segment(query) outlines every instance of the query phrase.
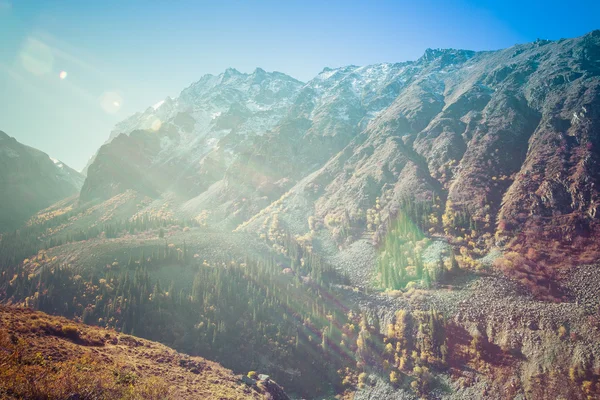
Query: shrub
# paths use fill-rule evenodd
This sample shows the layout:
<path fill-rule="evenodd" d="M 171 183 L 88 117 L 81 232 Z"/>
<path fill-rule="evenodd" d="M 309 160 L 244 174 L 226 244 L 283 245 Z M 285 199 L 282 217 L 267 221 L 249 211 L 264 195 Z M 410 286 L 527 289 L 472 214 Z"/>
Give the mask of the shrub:
<path fill-rule="evenodd" d="M 565 338 L 567 334 L 567 330 L 565 326 L 563 325 L 561 325 L 558 330 L 558 334 L 559 338 L 563 339 Z"/>
<path fill-rule="evenodd" d="M 358 379 L 359 384 L 365 384 L 367 379 L 367 374 L 364 372 L 363 372 L 359 374 Z"/>
<path fill-rule="evenodd" d="M 62 327 L 62 334 L 66 337 L 73 340 L 78 340 L 80 337 L 80 333 L 76 325 L 66 325 Z"/>
<path fill-rule="evenodd" d="M 395 385 L 397 385 L 399 382 L 399 375 L 394 369 L 390 374 L 390 382 Z"/>
<path fill-rule="evenodd" d="M 137 375 L 131 372 L 114 370 L 113 372 L 117 384 L 127 385 L 131 385 L 135 383 L 137 380 Z"/>

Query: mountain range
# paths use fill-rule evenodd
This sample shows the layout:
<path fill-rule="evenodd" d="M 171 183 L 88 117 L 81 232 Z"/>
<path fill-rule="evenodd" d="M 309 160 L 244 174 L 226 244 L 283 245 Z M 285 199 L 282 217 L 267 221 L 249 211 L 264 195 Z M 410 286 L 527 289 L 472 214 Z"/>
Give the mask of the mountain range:
<path fill-rule="evenodd" d="M 280 73 L 267 73 L 259 68 L 249 75 L 230 69 L 217 76 L 207 75 L 181 92 L 179 98 L 167 100 L 118 124 L 89 167 L 79 202 L 109 198 L 130 188 L 151 198 L 149 213 L 167 203 L 172 214 L 193 218 L 207 212 L 212 225 L 228 230 L 250 220 L 285 195 L 280 220 L 297 235 L 309 232 L 308 217 L 321 221 L 341 219 L 352 235 L 342 238 L 349 245 L 364 233 L 366 212 L 380 198 L 380 227 L 406 198 L 437 207 L 428 228 L 435 233 L 459 236 L 452 225 L 458 214 L 467 216 L 464 228 L 473 232 L 472 240 L 482 253 L 503 244 L 537 251 L 541 262 L 562 262 L 557 252 L 585 260 L 597 255 L 598 149 L 599 32 L 595 31 L 580 38 L 552 42 L 543 40 L 498 51 L 428 50 L 418 61 L 357 67 L 327 68 L 306 84 Z M 338 229 L 325 224 L 337 243 L 341 245 Z M 553 243 L 556 252 L 539 243 Z"/>
<path fill-rule="evenodd" d="M 0 186 L 5 200 L 0 207 L 0 301 L 64 316 L 167 344 L 179 351 L 212 359 L 237 372 L 267 371 L 293 395 L 312 399 L 336 394 L 346 399 L 589 398 L 600 396 L 600 334 L 598 265 L 600 230 L 597 209 L 600 203 L 600 30 L 574 39 L 542 40 L 492 52 L 429 48 L 417 61 L 324 69 L 308 82 L 258 68 L 249 74 L 229 69 L 218 75 L 206 75 L 180 92 L 117 124 L 81 174 L 0 132 Z"/>

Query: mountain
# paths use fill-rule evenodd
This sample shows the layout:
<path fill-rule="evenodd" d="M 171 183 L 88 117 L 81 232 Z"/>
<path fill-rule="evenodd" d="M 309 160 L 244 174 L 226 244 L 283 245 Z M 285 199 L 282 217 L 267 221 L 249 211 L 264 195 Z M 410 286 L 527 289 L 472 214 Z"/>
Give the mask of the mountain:
<path fill-rule="evenodd" d="M 400 64 L 385 64 L 367 67 L 348 67 L 334 70 L 326 69 L 313 80 L 304 85 L 282 74 L 265 72 L 259 69 L 250 75 L 228 70 L 217 77 L 207 76 L 183 91 L 178 99 L 165 101 L 155 110 L 152 106 L 143 114 L 137 114 L 117 125 L 111 136 L 121 131 L 130 133 L 116 137 L 100 149 L 94 162 L 90 166 L 81 199 L 106 198 L 112 193 L 132 188 L 155 197 L 159 195 L 175 195 L 182 213 L 191 217 L 207 208 L 218 215 L 215 219 L 234 219 L 226 225 L 233 227 L 266 206 L 292 186 L 303 174 L 319 166 L 348 143 L 373 116 L 389 105 L 398 94 L 403 82 L 414 70 L 410 63 Z M 157 134 L 149 134 L 148 125 L 162 117 L 163 109 L 171 115 L 169 122 L 160 125 Z M 183 116 L 194 113 L 185 130 L 180 126 Z M 277 93 L 277 99 L 262 95 L 264 91 Z M 184 139 L 178 139 L 183 131 L 188 132 Z M 122 167 L 116 159 L 128 164 Z"/>
<path fill-rule="evenodd" d="M 338 244 L 351 243 L 366 232 L 372 232 L 376 243 L 381 242 L 397 212 L 411 208 L 421 229 L 433 237 L 443 236 L 458 249 L 464 247 L 465 260 L 474 263 L 494 249 L 515 250 L 527 257 L 518 261 L 498 260 L 499 267 L 518 273 L 511 264 L 526 264 L 523 274 L 541 276 L 563 265 L 590 262 L 598 257 L 598 220 L 596 214 L 598 202 L 598 142 L 600 94 L 600 30 L 579 38 L 554 42 L 540 41 L 499 51 L 478 53 L 450 50 L 429 50 L 413 65 L 417 68 L 393 103 L 379 114 L 340 152 L 297 184 L 282 202 L 278 220 L 300 235 L 309 231 L 308 216 L 324 224 Z"/>
<path fill-rule="evenodd" d="M 166 101 L 118 124 L 111 135 L 122 131 L 131 134 L 118 136 L 100 150 L 90 170 L 80 197 L 84 201 L 132 189 L 154 198 L 153 207 L 167 203 L 175 214 L 193 217 L 207 211 L 215 224 L 230 228 L 251 219 L 284 194 L 291 199 L 285 202 L 280 220 L 299 235 L 309 231 L 308 216 L 321 223 L 339 219 L 338 228 L 323 224 L 338 245 L 373 231 L 384 236 L 387 222 L 407 200 L 432 208 L 423 228 L 434 234 L 448 235 L 453 242 L 463 240 L 475 259 L 496 247 L 507 246 L 531 253 L 533 266 L 561 264 L 567 254 L 585 262 L 597 255 L 597 132 L 598 128 L 599 30 L 578 38 L 552 42 L 543 40 L 498 51 L 429 50 L 417 61 L 359 67 L 327 68 L 305 85 L 281 74 L 258 70 L 249 76 L 230 69 L 217 77 L 207 76 L 183 91 L 178 99 Z M 379 197 L 378 223 L 367 226 L 366 211 L 374 208 Z M 147 129 L 158 120 L 166 120 L 156 132 Z M 341 225 L 346 233 L 340 238 Z"/>
<path fill-rule="evenodd" d="M 83 176 L 60 161 L 51 158 L 45 153 L 20 143 L 0 130 L 0 192 L 2 192 L 2 202 L 0 206 L 0 231 L 5 231 L 17 228 L 26 222 L 32 215 L 62 199 L 79 193 L 84 181 Z"/>
<path fill-rule="evenodd" d="M 38 213 L 28 226 L 0 238 L 0 300 L 157 341 L 183 352 L 211 359 L 239 373 L 255 370 L 267 372 L 297 397 L 360 399 L 526 399 L 549 398 L 587 399 L 600 397 L 600 291 L 597 205 L 600 86 L 600 30 L 578 38 L 524 44 L 496 51 L 429 49 L 415 62 L 327 68 L 305 84 L 279 73 L 227 71 L 217 76 L 206 76 L 173 98 L 119 123 L 90 166 L 79 197 L 67 198 Z"/>
<path fill-rule="evenodd" d="M 231 153 L 244 146 L 247 138 L 269 131 L 279 121 L 302 84 L 289 76 L 276 72 L 268 73 L 258 67 L 252 74 L 243 74 L 232 68 L 217 76 L 207 75 L 181 92 L 177 100 L 168 98 L 142 113 L 138 113 L 118 124 L 112 132 L 108 144 L 102 147 L 87 170 L 88 180 L 81 193 L 82 202 L 99 197 L 106 197 L 136 185 L 128 180 L 133 179 L 143 186 L 134 188 L 153 194 L 169 191 L 187 197 L 196 195 L 207 189 L 215 169 L 224 170 L 231 162 Z M 104 164 L 104 159 L 110 159 L 110 164 Z"/>
<path fill-rule="evenodd" d="M 277 384 L 270 380 L 260 380 L 253 386 L 243 383 L 241 378 L 216 363 L 179 353 L 161 344 L 112 331 L 77 323 L 70 320 L 22 308 L 0 306 L 0 346 L 1 350 L 0 395 L 5 399 L 61 398 L 130 399 L 162 400 L 167 399 L 263 399 L 286 400 L 287 396 Z"/>

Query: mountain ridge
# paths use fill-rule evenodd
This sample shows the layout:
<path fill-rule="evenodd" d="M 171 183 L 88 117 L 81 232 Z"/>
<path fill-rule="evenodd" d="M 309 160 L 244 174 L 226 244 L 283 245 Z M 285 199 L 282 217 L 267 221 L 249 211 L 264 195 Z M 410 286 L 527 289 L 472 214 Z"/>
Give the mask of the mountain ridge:
<path fill-rule="evenodd" d="M 37 212 L 67 197 L 78 194 L 84 182 L 83 176 L 60 161 L 50 157 L 45 153 L 32 147 L 22 144 L 4 132 L 0 131 L 0 190 L 3 194 L 2 204 L 0 208 L 0 231 L 6 231 L 18 228 Z"/>
<path fill-rule="evenodd" d="M 394 200 L 383 210 L 386 215 L 404 196 L 413 196 L 421 201 L 443 200 L 443 211 L 434 217 L 451 221 L 456 213 L 467 213 L 472 225 L 480 225 L 472 251 L 489 251 L 495 244 L 493 237 L 519 235 L 520 246 L 528 247 L 526 233 L 514 231 L 517 209 L 532 208 L 521 201 L 526 194 L 518 187 L 530 178 L 514 181 L 514 174 L 534 158 L 539 146 L 528 147 L 530 139 L 543 133 L 539 125 L 556 118 L 551 107 L 561 107 L 557 100 L 567 95 L 575 105 L 575 90 L 587 90 L 584 101 L 591 110 L 597 99 L 597 68 L 598 30 L 579 38 L 554 41 L 538 41 L 501 50 L 480 52 L 450 49 L 427 49 L 419 60 L 400 63 L 385 63 L 362 67 L 326 68 L 289 98 L 287 109 L 271 127 L 254 135 L 235 135 L 237 125 L 226 126 L 231 131 L 225 136 L 211 136 L 216 147 L 197 160 L 204 166 L 185 176 L 186 182 L 206 182 L 194 191 L 183 194 L 183 208 L 173 210 L 192 217 L 204 210 L 212 212 L 214 222 L 224 221 L 226 227 L 231 228 L 258 213 L 308 175 L 334 161 L 338 163 L 351 152 L 376 151 L 377 163 L 387 163 L 386 172 L 372 164 L 372 173 L 357 181 L 357 186 L 335 201 L 327 200 L 329 204 L 344 204 L 349 213 L 357 212 L 362 198 L 373 206 L 376 195 L 363 197 L 365 179 L 374 179 L 379 191 L 385 180 L 401 179 L 393 191 Z M 579 222 L 596 232 L 596 223 L 584 216 L 593 214 L 595 190 L 588 188 L 579 201 L 580 209 L 592 206 Z M 239 121 L 254 113 L 240 103 L 239 108 L 229 108 Z M 317 211 L 317 218 L 323 221 L 338 212 L 336 205 Z M 218 76 L 222 81 L 248 75 L 231 69 Z M 592 143 L 576 147 L 571 150 L 582 154 L 594 152 Z M 585 118 L 582 103 L 572 119 Z M 448 231 L 450 223 L 441 223 L 434 229 Z M 594 175 L 593 169 L 579 174 L 585 179 Z M 596 119 L 588 113 L 586 123 L 594 126 Z M 353 164 L 358 152 L 344 169 L 358 168 Z M 562 122 L 549 122 L 560 128 L 569 126 Z M 338 168 L 335 173 L 338 181 L 344 176 Z M 199 82 L 217 78 L 206 75 Z M 531 246 L 536 247 L 539 237 L 534 237 Z M 184 158 L 173 154 L 174 163 Z M 181 92 L 193 90 L 197 82 Z M 190 170 L 184 164 L 178 170 Z M 542 258 L 552 259 L 554 255 L 548 254 Z M 574 132 L 565 137 L 578 137 Z M 176 170 L 168 175 L 181 175 Z"/>

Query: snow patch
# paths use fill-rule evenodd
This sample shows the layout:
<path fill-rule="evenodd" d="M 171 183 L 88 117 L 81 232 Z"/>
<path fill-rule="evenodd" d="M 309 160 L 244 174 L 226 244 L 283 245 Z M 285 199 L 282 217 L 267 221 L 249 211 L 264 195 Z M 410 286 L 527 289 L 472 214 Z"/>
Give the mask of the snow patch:
<path fill-rule="evenodd" d="M 60 168 L 64 168 L 64 164 L 59 160 L 51 157 L 49 157 L 52 162 L 58 167 Z"/>

